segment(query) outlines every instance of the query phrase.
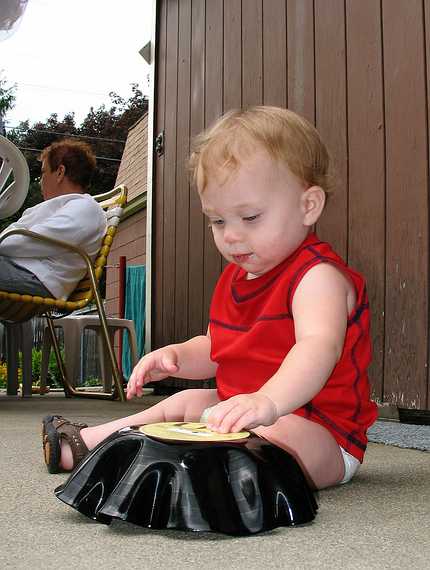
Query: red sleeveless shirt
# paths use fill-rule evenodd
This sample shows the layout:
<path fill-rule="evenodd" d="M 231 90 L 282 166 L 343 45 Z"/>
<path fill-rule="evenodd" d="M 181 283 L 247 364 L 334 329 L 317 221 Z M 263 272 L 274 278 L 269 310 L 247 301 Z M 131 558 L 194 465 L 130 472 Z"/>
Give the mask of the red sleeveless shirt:
<path fill-rule="evenodd" d="M 327 243 L 321 242 L 315 234 L 310 234 L 297 250 L 279 265 L 260 277 L 247 281 L 245 271 L 233 264 L 228 265 L 219 279 L 213 297 L 210 312 L 211 358 L 218 363 L 216 378 L 218 394 L 221 400 L 227 399 L 236 394 L 257 392 L 276 371 L 295 342 L 294 324 L 291 307 L 294 293 L 302 278 L 309 269 L 320 263 L 330 263 L 336 266 L 350 278 L 356 289 L 357 299 L 356 305 L 348 320 L 347 329 L 342 356 L 321 391 L 307 404 L 292 412 L 325 426 L 341 446 L 362 462 L 367 443 L 366 430 L 377 419 L 377 406 L 371 402 L 367 369 L 371 359 L 370 323 L 368 299 L 364 280 L 361 275 L 349 268 Z"/>

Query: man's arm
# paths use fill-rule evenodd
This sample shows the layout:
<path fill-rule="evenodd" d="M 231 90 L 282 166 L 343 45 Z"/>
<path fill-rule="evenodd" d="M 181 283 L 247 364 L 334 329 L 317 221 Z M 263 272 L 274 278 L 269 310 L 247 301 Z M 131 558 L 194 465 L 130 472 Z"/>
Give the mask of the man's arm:
<path fill-rule="evenodd" d="M 31 224 L 17 222 L 8 227 L 1 235 L 6 235 L 11 229 L 27 229 L 35 233 L 63 241 L 76 246 L 83 244 L 97 232 L 97 223 L 100 218 L 92 215 L 99 213 L 91 208 L 87 208 L 89 202 L 78 200 L 70 200 L 56 211 L 44 219 Z M 15 259 L 33 257 L 45 257 L 53 255 L 53 246 L 39 240 L 35 240 L 26 236 L 14 235 L 4 239 L 0 246 L 0 253 Z M 95 203 L 96 208 L 100 207 Z"/>

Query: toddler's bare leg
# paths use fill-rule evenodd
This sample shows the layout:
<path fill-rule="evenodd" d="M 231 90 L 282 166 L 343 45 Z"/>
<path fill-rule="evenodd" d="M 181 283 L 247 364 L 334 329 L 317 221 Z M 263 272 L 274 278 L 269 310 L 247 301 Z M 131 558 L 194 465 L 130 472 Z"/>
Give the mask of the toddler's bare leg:
<path fill-rule="evenodd" d="M 148 409 L 126 417 L 107 423 L 92 427 L 85 428 L 81 430 L 80 434 L 85 443 L 90 450 L 113 433 L 122 428 L 137 425 L 168 421 L 199 421 L 201 414 L 206 407 L 214 405 L 219 402 L 216 389 L 189 389 L 177 393 L 165 399 Z M 72 453 L 70 447 L 66 442 L 62 442 L 61 447 L 61 467 L 66 470 L 70 470 L 73 466 L 73 462 Z"/>
<path fill-rule="evenodd" d="M 280 418 L 274 425 L 267 427 L 262 426 L 252 430 L 256 434 L 292 454 L 303 470 L 311 486 L 318 489 L 334 485 L 341 481 L 344 475 L 344 464 L 341 452 L 338 444 L 329 431 L 321 425 L 299 416 L 292 414 Z"/>

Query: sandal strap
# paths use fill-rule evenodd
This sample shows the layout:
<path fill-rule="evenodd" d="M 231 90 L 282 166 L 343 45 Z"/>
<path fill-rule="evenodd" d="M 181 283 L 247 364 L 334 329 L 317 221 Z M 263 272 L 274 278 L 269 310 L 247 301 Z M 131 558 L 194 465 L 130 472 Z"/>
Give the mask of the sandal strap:
<path fill-rule="evenodd" d="M 88 427 L 88 424 L 81 422 L 73 422 L 61 416 L 56 416 L 54 419 L 55 424 L 54 427 L 58 427 L 65 424 L 69 424 L 73 426 L 75 426 L 81 429 Z"/>
<path fill-rule="evenodd" d="M 71 449 L 73 458 L 73 465 L 76 466 L 89 452 L 88 448 L 80 435 L 80 431 L 88 425 L 78 422 L 71 422 L 63 418 L 62 419 L 54 420 L 53 425 L 60 439 L 64 439 L 69 445 Z"/>

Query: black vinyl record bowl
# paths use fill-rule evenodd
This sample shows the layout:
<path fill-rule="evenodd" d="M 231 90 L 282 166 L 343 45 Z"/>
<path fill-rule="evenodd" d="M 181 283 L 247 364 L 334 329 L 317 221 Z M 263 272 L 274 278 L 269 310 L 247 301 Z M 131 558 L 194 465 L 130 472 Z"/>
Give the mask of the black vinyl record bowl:
<path fill-rule="evenodd" d="M 283 526 L 294 526 L 310 522 L 315 518 L 318 506 L 315 498 L 298 463 L 290 454 L 256 437 L 244 443 L 169 443 L 156 440 L 130 427 L 115 433 L 96 447 L 74 470 L 66 482 L 55 490 L 56 497 L 93 520 L 108 524 L 115 518 L 153 529 L 171 529 L 191 531 L 211 531 L 234 535 L 249 535 Z"/>

